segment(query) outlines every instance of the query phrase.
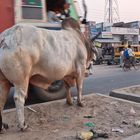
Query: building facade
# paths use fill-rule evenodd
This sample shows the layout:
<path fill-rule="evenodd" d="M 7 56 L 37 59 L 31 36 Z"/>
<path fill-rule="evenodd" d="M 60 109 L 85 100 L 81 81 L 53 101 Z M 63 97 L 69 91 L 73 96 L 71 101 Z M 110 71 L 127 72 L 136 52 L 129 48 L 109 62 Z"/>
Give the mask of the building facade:
<path fill-rule="evenodd" d="M 122 22 L 113 24 L 111 23 L 99 23 L 95 25 L 94 23 L 94 27 L 93 29 L 95 30 L 91 30 L 92 28 L 93 27 L 89 24 L 91 27 L 89 28 L 90 32 L 91 38 L 100 32 L 100 33 L 99 37 L 94 41 L 99 44 L 99 43 L 104 44 L 109 44 L 113 45 L 117 44 L 121 45 L 120 44 L 124 45 L 122 44 L 139 44 L 140 40 L 140 22 L 138 21 L 134 22 L 124 23 Z"/>

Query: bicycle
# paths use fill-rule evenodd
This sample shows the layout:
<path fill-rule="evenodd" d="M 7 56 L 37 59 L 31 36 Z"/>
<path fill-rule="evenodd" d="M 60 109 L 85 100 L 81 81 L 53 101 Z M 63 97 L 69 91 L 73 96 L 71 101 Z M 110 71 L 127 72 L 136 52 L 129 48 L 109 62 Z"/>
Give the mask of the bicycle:
<path fill-rule="evenodd" d="M 133 60 L 126 58 L 124 59 L 124 63 L 122 67 L 124 71 L 125 71 L 131 70 L 132 66 L 135 70 L 138 70 L 140 65 L 139 61 L 134 58 Z"/>

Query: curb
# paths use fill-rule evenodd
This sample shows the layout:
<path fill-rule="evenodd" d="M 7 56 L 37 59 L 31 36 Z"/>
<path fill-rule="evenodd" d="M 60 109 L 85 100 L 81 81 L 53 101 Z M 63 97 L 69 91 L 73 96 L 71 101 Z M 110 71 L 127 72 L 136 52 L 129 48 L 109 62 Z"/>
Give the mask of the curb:
<path fill-rule="evenodd" d="M 139 95 L 134 93 L 129 92 L 129 93 L 124 90 L 134 88 L 140 88 L 140 85 L 135 85 L 137 86 L 132 86 L 118 89 L 113 90 L 109 93 L 109 97 L 110 96 L 123 99 L 135 102 L 140 103 L 140 93 Z"/>

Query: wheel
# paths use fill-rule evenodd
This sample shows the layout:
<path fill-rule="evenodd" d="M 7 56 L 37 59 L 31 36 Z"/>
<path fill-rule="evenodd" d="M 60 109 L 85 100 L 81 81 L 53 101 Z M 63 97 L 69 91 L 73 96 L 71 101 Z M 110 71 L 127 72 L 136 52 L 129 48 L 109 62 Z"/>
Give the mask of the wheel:
<path fill-rule="evenodd" d="M 131 65 L 130 64 L 129 60 L 127 59 L 126 59 L 122 67 L 124 71 L 126 71 L 130 70 Z"/>
<path fill-rule="evenodd" d="M 134 62 L 134 66 L 133 66 L 135 70 L 138 70 L 140 66 L 140 64 L 137 60 L 135 61 Z"/>
<path fill-rule="evenodd" d="M 123 67 L 122 67 L 124 71 L 128 71 L 129 70 L 124 64 Z"/>
<path fill-rule="evenodd" d="M 66 96 L 66 91 L 63 81 L 59 80 L 51 84 L 51 86 L 46 90 L 43 89 L 35 86 L 34 85 L 30 85 L 30 89 L 33 94 L 35 94 L 35 95 L 39 100 L 44 101 L 51 101 L 65 98 Z"/>

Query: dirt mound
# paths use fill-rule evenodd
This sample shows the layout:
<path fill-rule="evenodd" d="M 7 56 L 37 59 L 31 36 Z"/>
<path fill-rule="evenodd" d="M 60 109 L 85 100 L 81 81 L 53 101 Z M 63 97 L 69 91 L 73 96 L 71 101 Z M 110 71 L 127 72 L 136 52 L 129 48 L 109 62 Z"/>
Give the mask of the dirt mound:
<path fill-rule="evenodd" d="M 137 104 L 129 102 L 125 102 L 121 100 L 110 98 L 103 96 L 92 94 L 84 97 L 84 101 L 87 105 L 83 108 L 79 108 L 75 102 L 73 106 L 69 106 L 65 104 L 65 100 L 55 101 L 47 103 L 40 104 L 29 106 L 37 112 L 32 111 L 25 107 L 25 113 L 26 121 L 30 126 L 28 132 L 17 132 L 15 110 L 8 112 L 4 112 L 4 121 L 9 124 L 9 128 L 8 132 L 0 135 L 0 140 L 12 140 L 10 139 L 19 140 L 28 140 L 26 139 L 35 140 L 76 140 L 76 135 L 77 131 L 91 130 L 91 126 L 86 126 L 86 124 L 94 124 L 94 129 L 98 132 L 105 132 L 109 134 L 109 140 L 119 140 L 123 138 L 127 137 L 140 132 L 138 127 L 134 126 L 134 122 L 140 120 L 140 106 Z M 112 132 L 112 129 L 116 129 L 123 130 L 123 132 Z M 93 116 L 86 119 L 85 116 Z M 101 137 L 97 140 L 103 140 Z"/>

